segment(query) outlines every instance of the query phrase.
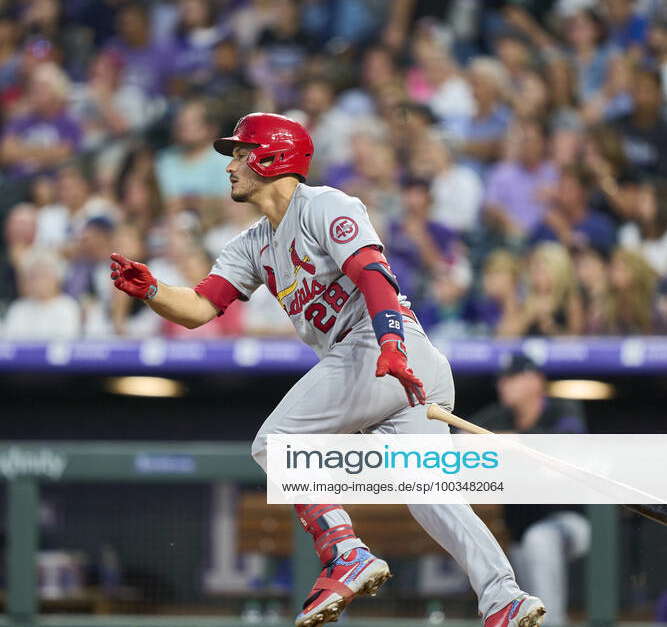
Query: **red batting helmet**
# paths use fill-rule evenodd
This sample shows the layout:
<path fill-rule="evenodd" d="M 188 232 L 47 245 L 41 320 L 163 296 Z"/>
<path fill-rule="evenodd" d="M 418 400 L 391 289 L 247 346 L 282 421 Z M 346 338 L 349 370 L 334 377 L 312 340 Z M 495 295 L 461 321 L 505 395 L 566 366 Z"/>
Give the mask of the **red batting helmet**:
<path fill-rule="evenodd" d="M 260 176 L 270 177 L 283 174 L 297 174 L 306 178 L 314 149 L 312 140 L 306 129 L 299 123 L 284 116 L 270 113 L 252 113 L 241 118 L 234 129 L 233 136 L 219 139 L 214 142 L 215 150 L 230 157 L 235 146 L 239 144 L 256 144 L 247 157 L 247 165 Z"/>

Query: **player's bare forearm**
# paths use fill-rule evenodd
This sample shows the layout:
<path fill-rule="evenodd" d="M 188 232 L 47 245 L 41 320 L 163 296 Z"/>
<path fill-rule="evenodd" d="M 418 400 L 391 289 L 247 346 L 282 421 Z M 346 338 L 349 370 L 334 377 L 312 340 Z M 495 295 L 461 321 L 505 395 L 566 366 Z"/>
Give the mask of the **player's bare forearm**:
<path fill-rule="evenodd" d="M 146 265 L 126 258 L 122 255 L 114 252 L 111 256 L 111 278 L 114 282 L 115 287 L 132 297 L 140 299 L 147 303 L 156 313 L 166 319 L 191 329 L 201 326 L 210 320 L 218 314 L 218 309 L 206 298 L 198 294 L 194 289 L 187 287 L 175 287 L 159 282 Z M 219 310 L 224 312 L 224 307 Z"/>
<path fill-rule="evenodd" d="M 157 293 L 151 300 L 146 301 L 153 311 L 165 319 L 191 329 L 201 326 L 216 316 L 218 312 L 214 306 L 205 298 L 201 296 L 190 287 L 175 287 L 159 282 Z"/>

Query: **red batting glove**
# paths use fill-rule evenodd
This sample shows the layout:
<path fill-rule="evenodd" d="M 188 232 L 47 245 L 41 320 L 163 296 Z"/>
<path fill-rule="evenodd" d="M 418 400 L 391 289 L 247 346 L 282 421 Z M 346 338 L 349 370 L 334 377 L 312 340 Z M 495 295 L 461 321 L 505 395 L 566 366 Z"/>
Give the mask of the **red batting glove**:
<path fill-rule="evenodd" d="M 151 299 L 157 294 L 158 286 L 157 280 L 152 274 L 146 265 L 130 260 L 117 253 L 110 255 L 113 262 L 110 267 L 111 269 L 111 278 L 114 282 L 115 287 L 133 297 L 144 300 Z"/>
<path fill-rule="evenodd" d="M 413 372 L 407 365 L 407 354 L 404 343 L 398 340 L 385 340 L 381 345 L 381 352 L 377 362 L 376 376 L 381 377 L 389 374 L 397 378 L 404 387 L 409 404 L 414 407 L 417 403 L 425 404 L 426 400 L 426 394 L 421 380 L 415 376 Z"/>

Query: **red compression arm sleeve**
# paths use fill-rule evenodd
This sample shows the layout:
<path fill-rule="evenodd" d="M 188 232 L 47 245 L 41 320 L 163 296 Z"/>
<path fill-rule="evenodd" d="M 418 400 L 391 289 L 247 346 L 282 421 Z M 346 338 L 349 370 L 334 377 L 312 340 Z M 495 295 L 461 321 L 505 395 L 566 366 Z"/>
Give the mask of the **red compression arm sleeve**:
<path fill-rule="evenodd" d="M 369 264 L 380 263 L 391 275 L 391 270 L 383 253 L 373 246 L 367 246 L 356 252 L 345 261 L 342 268 L 343 272 L 353 281 L 364 297 L 371 320 L 378 313 L 385 310 L 401 311 L 396 290 L 382 273 L 375 270 L 365 269 Z M 397 335 L 389 333 L 379 339 L 402 339 Z"/>
<path fill-rule="evenodd" d="M 196 293 L 208 299 L 218 310 L 218 315 L 222 315 L 228 306 L 236 300 L 243 297 L 239 290 L 235 287 L 226 279 L 218 275 L 211 274 L 204 278 L 194 289 Z"/>

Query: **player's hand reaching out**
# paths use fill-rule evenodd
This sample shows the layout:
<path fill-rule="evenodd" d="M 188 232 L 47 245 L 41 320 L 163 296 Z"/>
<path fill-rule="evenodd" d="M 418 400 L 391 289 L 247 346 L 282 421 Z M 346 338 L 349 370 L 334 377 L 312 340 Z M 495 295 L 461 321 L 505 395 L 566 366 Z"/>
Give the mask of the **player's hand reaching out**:
<path fill-rule="evenodd" d="M 421 380 L 414 375 L 412 369 L 408 368 L 407 361 L 407 354 L 404 343 L 397 339 L 389 339 L 383 341 L 381 345 L 381 352 L 377 362 L 376 373 L 376 377 L 382 377 L 388 374 L 397 378 L 404 387 L 409 404 L 414 407 L 418 403 L 425 404 L 426 400 L 426 394 Z"/>
<path fill-rule="evenodd" d="M 146 265 L 135 261 L 130 260 L 117 253 L 110 255 L 113 262 L 110 267 L 111 269 L 111 277 L 114 282 L 115 287 L 133 297 L 144 300 L 153 298 L 157 294 L 158 286 L 157 280 L 152 274 Z"/>

